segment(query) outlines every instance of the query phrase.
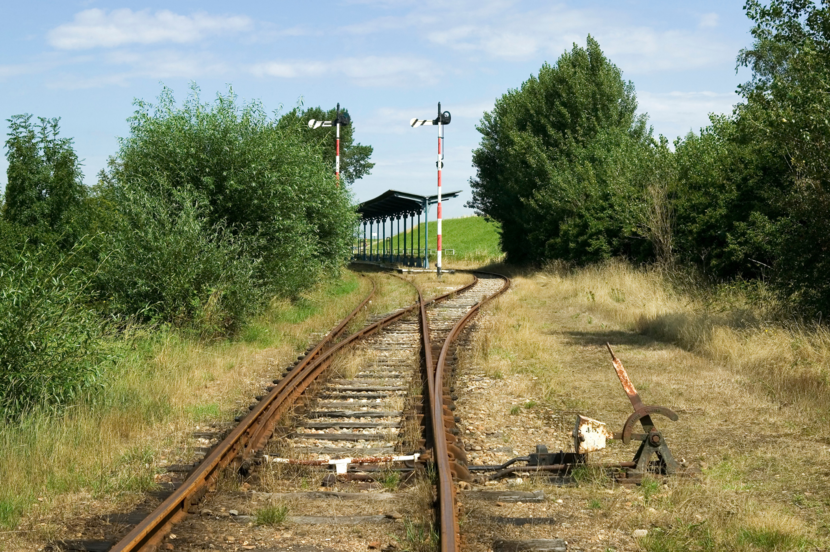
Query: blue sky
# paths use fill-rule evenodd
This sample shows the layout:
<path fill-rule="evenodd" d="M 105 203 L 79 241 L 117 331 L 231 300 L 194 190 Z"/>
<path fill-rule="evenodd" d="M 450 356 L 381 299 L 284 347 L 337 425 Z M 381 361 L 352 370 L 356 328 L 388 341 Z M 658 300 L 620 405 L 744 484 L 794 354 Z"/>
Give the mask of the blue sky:
<path fill-rule="evenodd" d="M 472 151 L 478 143 L 477 122 L 498 96 L 520 85 L 546 61 L 552 63 L 575 42 L 584 46 L 588 33 L 597 38 L 604 51 L 636 86 L 641 112 L 648 112 L 654 130 L 673 139 L 707 124 L 709 112 L 729 112 L 737 99 L 734 90 L 749 75 L 735 72 L 735 59 L 739 49 L 750 44 L 749 25 L 740 0 L 687 2 L 634 0 L 545 2 L 493 0 L 443 2 L 395 0 L 354 0 L 319 2 L 212 1 L 122 2 L 88 0 L 15 2 L 4 0 L 0 3 L 0 131 L 5 139 L 8 117 L 20 113 L 62 118 L 63 136 L 73 137 L 89 185 L 117 148 L 117 137 L 126 135 L 134 97 L 153 101 L 164 83 L 183 99 L 192 80 L 200 85 L 204 99 L 231 85 L 242 100 L 261 99 L 268 110 L 294 106 L 300 99 L 308 106 L 332 107 L 338 102 L 350 109 L 359 142 L 374 145 L 375 170 L 353 187 L 359 201 L 393 188 L 420 193 L 435 193 L 435 130 L 428 127 L 411 129 L 409 118 L 433 118 L 438 100 L 454 116 L 446 131 L 445 190 L 465 190 L 461 198 L 445 205 L 445 217 L 466 215 Z M 0 160 L 0 188 L 6 183 L 6 158 Z"/>

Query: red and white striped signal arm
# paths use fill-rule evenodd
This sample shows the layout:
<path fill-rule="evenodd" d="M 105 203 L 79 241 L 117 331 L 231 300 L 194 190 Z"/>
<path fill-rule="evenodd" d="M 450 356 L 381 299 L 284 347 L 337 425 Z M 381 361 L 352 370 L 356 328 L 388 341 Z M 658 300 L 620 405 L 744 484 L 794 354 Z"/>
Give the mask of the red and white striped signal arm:
<path fill-rule="evenodd" d="M 331 127 L 334 125 L 334 121 L 320 121 L 312 119 L 308 122 L 309 129 L 317 129 L 323 127 Z"/>

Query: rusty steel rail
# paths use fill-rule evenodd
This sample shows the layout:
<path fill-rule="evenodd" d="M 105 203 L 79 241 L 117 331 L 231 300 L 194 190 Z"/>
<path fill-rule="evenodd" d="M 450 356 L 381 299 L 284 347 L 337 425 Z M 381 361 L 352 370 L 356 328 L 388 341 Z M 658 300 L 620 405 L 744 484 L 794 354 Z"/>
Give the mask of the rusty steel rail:
<path fill-rule="evenodd" d="M 249 456 L 255 449 L 273 406 L 279 405 L 280 392 L 293 383 L 297 376 L 309 367 L 316 364 L 326 346 L 339 336 L 365 305 L 371 300 L 377 288 L 376 283 L 372 279 L 372 289 L 365 299 L 307 354 L 302 359 L 299 363 L 234 429 L 223 441 L 218 444 L 190 475 L 180 487 L 111 549 L 112 552 L 124 552 L 155 548 L 170 531 L 173 524 L 185 516 L 192 505 L 196 504 L 204 495 L 208 488 L 214 485 L 219 471 L 237 459 Z"/>
<path fill-rule="evenodd" d="M 280 418 L 291 406 L 299 395 L 330 365 L 334 355 L 352 343 L 407 315 L 420 306 L 429 305 L 472 287 L 476 282 L 475 277 L 472 283 L 424 302 L 418 289 L 418 302 L 364 328 L 328 348 L 373 296 L 377 287 L 372 279 L 372 290 L 362 302 L 333 330 L 299 361 L 282 380 L 275 380 L 275 386 L 224 439 L 211 452 L 188 477 L 182 485 L 113 547 L 110 552 L 136 552 L 140 550 L 154 550 L 171 530 L 173 525 L 187 515 L 191 507 L 196 505 L 210 488 L 215 486 L 220 471 L 234 462 L 239 463 L 249 460 L 266 442 Z"/>
<path fill-rule="evenodd" d="M 450 347 L 469 321 L 476 315 L 483 304 L 504 293 L 511 285 L 510 279 L 502 275 L 478 271 L 478 273 L 502 278 L 505 282 L 499 291 L 475 304 L 453 327 L 442 346 L 434 371 L 432 367 L 432 350 L 429 340 L 429 324 L 424 307 L 420 309 L 422 324 L 424 328 L 424 351 L 427 369 L 431 419 L 434 443 L 434 460 L 437 467 L 440 547 L 442 552 L 455 552 L 460 550 L 460 534 L 458 522 L 458 506 L 456 500 L 456 491 L 452 476 L 460 471 L 466 472 L 466 468 L 459 464 L 452 462 L 457 457 L 450 451 L 455 447 L 447 441 L 455 440 L 448 425 L 454 423 L 454 416 L 447 403 L 452 401 L 449 386 L 449 378 L 445 377 L 444 369 Z"/>

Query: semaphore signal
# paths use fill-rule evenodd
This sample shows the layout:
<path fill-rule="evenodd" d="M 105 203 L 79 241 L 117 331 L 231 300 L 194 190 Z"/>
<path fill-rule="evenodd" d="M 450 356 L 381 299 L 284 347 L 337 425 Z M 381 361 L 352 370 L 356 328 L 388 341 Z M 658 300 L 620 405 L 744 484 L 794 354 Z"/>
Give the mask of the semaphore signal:
<path fill-rule="evenodd" d="M 340 178 L 340 126 L 348 126 L 350 123 L 350 116 L 345 110 L 342 114 L 340 111 L 340 104 L 337 102 L 335 121 L 320 121 L 312 119 L 308 121 L 308 127 L 311 129 L 317 129 L 323 127 L 329 127 L 336 126 L 336 161 L 335 172 L 338 183 Z"/>
<path fill-rule="evenodd" d="M 437 168 L 437 245 L 437 250 L 436 261 L 437 273 L 440 277 L 442 264 L 442 205 L 441 201 L 442 185 L 443 153 L 443 126 L 451 123 L 451 114 L 447 111 L 441 112 L 441 103 L 438 101 L 438 115 L 436 119 L 430 120 L 414 118 L 410 120 L 410 126 L 414 128 L 422 126 L 435 125 L 438 127 L 438 156 L 436 164 Z"/>

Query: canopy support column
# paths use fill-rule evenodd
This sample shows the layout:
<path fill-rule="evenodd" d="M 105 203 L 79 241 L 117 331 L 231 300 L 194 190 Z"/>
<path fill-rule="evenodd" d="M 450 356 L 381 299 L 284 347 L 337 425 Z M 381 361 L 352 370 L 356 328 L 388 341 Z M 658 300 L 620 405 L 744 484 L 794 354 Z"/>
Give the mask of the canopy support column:
<path fill-rule="evenodd" d="M 428 270 L 429 266 L 429 262 L 428 229 L 428 200 L 426 197 L 423 201 L 424 211 L 424 235 L 425 233 L 424 247 L 423 268 Z"/>
<path fill-rule="evenodd" d="M 403 252 L 404 252 L 403 259 L 404 264 L 408 266 L 407 240 L 407 221 L 408 213 L 403 213 L 403 239 L 404 243 Z"/>
<path fill-rule="evenodd" d="M 420 255 L 421 249 L 421 213 L 419 210 L 418 215 L 418 243 L 417 254 L 414 259 L 415 263 L 417 263 L 417 259 L 422 255 Z"/>

